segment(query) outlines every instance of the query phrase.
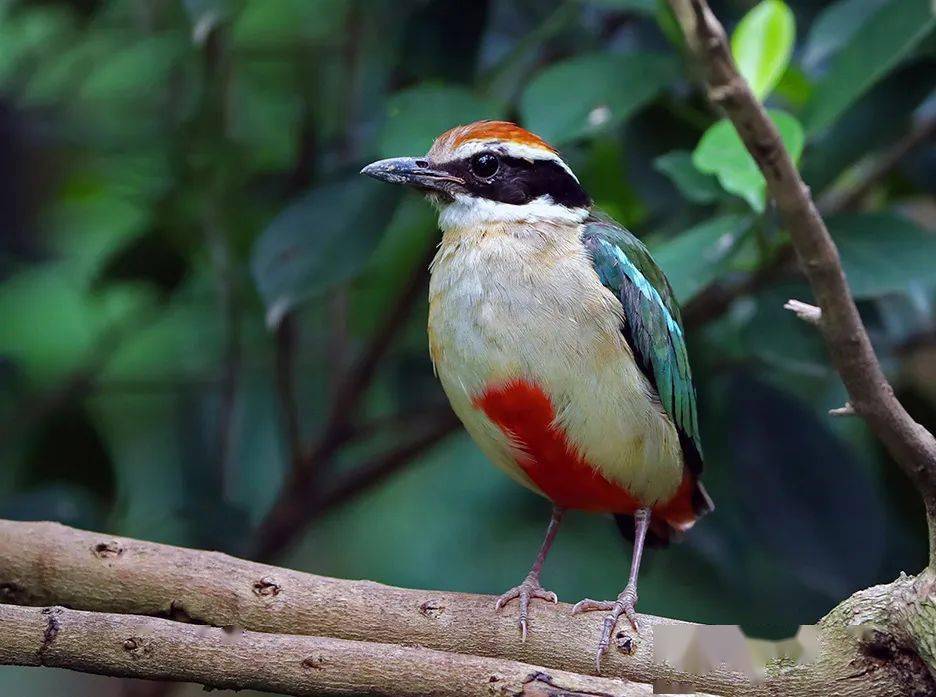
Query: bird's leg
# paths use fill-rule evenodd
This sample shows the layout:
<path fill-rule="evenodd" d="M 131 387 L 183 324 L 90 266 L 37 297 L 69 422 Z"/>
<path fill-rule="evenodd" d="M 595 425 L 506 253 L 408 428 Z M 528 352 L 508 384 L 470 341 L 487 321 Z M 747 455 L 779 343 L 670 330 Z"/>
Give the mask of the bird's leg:
<path fill-rule="evenodd" d="M 635 631 L 639 631 L 637 615 L 635 609 L 638 598 L 637 585 L 639 570 L 646 534 L 649 527 L 651 513 L 649 508 L 635 510 L 635 534 L 633 554 L 628 582 L 625 588 L 615 601 L 597 601 L 585 598 L 573 607 L 573 614 L 591 611 L 610 611 L 604 622 L 596 658 L 596 668 L 599 673 L 601 658 L 610 645 L 611 636 L 620 615 L 624 614 Z"/>
<path fill-rule="evenodd" d="M 525 641 L 527 634 L 527 619 L 529 603 L 531 598 L 539 598 L 556 603 L 558 599 L 555 593 L 545 590 L 540 583 L 540 573 L 549 550 L 557 533 L 564 511 L 561 507 L 555 506 L 553 510 L 546 532 L 545 537 L 534 562 L 527 576 L 521 584 L 508 590 L 497 599 L 495 606 L 495 612 L 514 599 L 519 599 L 519 625 L 521 632 L 522 640 Z"/>

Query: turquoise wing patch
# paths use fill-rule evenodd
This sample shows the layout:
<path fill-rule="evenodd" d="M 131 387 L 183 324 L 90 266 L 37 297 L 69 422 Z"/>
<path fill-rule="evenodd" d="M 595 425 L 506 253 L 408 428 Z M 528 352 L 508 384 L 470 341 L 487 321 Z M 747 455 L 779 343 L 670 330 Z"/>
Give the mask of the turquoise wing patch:
<path fill-rule="evenodd" d="M 701 469 L 701 450 L 696 399 L 679 311 L 670 285 L 644 245 L 628 231 L 609 222 L 596 221 L 585 224 L 582 240 L 591 257 L 594 268 L 604 286 L 611 290 L 621 302 L 624 316 L 622 331 L 632 350 L 638 365 L 656 390 L 663 408 L 680 431 L 681 440 L 689 439 L 697 457 L 687 457 L 687 463 L 692 470 Z"/>

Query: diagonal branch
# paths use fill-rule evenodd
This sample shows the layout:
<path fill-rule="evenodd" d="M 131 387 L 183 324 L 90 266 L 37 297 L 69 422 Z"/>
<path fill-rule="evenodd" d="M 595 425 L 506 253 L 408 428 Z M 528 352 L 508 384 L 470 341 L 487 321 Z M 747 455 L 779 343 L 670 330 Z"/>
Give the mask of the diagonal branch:
<path fill-rule="evenodd" d="M 881 368 L 850 292 L 835 245 L 775 126 L 735 66 L 724 29 L 704 0 L 669 0 L 691 48 L 705 69 L 710 98 L 724 109 L 766 179 L 768 189 L 784 222 L 821 312 L 821 330 L 833 364 L 841 377 L 856 413 L 863 417 L 894 459 L 915 483 L 926 503 L 930 530 L 931 565 L 936 569 L 936 438 L 910 416 L 897 399 Z"/>
<path fill-rule="evenodd" d="M 0 665 L 48 666 L 113 676 L 200 683 L 207 689 L 249 689 L 303 696 L 363 694 L 380 695 L 432 695 L 442 697 L 513 695 L 520 697 L 650 697 L 650 686 L 613 679 L 579 675 L 507 660 L 441 652 L 425 648 L 318 637 L 274 634 L 187 624 L 157 618 L 78 611 L 59 607 L 41 609 L 0 604 Z"/>

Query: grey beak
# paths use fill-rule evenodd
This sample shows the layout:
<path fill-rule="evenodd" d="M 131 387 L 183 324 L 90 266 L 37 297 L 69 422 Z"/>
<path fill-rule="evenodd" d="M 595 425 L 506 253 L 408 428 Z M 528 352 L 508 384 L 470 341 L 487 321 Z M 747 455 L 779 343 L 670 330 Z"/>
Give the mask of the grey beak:
<path fill-rule="evenodd" d="M 368 165 L 361 170 L 361 174 L 386 182 L 411 186 L 425 190 L 445 192 L 450 195 L 463 188 L 465 181 L 443 170 L 432 167 L 428 160 L 409 157 L 400 157 L 381 160 Z"/>

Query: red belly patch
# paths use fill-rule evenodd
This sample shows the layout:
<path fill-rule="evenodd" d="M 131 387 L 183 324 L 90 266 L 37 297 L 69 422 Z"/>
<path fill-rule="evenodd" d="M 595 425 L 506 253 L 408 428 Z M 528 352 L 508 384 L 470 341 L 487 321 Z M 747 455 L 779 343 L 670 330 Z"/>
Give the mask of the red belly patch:
<path fill-rule="evenodd" d="M 555 411 L 548 396 L 537 385 L 523 381 L 515 381 L 490 388 L 474 399 L 475 406 L 480 409 L 528 454 L 517 463 L 542 492 L 559 506 L 597 512 L 630 513 L 641 507 L 640 503 L 622 487 L 606 479 L 593 468 L 570 446 L 565 434 L 554 426 Z"/>

